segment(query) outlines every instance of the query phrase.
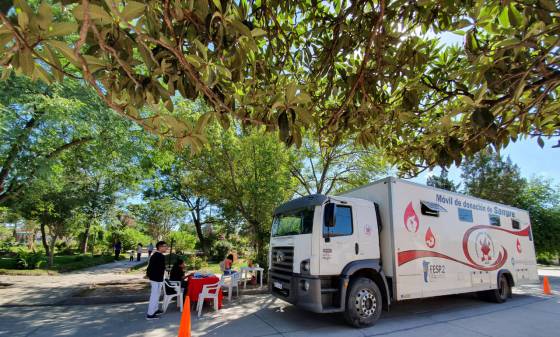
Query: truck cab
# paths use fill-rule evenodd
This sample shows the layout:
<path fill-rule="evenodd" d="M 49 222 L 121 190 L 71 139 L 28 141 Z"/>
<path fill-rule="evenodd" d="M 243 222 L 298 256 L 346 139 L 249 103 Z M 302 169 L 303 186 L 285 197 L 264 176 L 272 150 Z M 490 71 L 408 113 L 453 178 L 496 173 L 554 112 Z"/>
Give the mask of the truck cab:
<path fill-rule="evenodd" d="M 293 200 L 282 205 L 275 210 L 271 233 L 269 264 L 270 287 L 271 293 L 277 297 L 311 311 L 320 313 L 347 312 L 347 298 L 351 298 L 353 311 L 347 319 L 364 322 L 377 319 L 382 308 L 389 305 L 390 296 L 387 280 L 381 267 L 379 237 L 382 227 L 375 203 L 364 199 L 318 195 L 312 195 Z M 363 282 L 372 282 L 376 289 L 365 290 L 353 296 L 348 296 L 351 284 L 359 279 Z"/>

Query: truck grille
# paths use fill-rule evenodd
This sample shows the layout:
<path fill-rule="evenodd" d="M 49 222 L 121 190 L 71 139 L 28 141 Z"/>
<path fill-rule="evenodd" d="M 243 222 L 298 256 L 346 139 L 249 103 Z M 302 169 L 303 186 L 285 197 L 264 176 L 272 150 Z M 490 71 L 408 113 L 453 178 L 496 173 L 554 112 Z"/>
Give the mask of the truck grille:
<path fill-rule="evenodd" d="M 271 257 L 271 270 L 277 273 L 286 274 L 291 274 L 293 271 L 293 247 L 273 247 Z"/>

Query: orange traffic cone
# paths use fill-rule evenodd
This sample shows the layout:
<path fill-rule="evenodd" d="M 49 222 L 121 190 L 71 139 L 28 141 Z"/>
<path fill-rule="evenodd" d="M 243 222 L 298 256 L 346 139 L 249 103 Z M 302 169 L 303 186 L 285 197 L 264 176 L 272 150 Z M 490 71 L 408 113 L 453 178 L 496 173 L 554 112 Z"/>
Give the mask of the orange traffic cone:
<path fill-rule="evenodd" d="M 178 333 L 178 337 L 191 337 L 191 325 L 190 304 L 190 300 L 189 296 L 186 296 L 184 304 Z"/>
<path fill-rule="evenodd" d="M 547 275 L 546 277 L 545 275 L 543 278 L 543 293 L 547 295 L 552 295 L 550 286 Z"/>

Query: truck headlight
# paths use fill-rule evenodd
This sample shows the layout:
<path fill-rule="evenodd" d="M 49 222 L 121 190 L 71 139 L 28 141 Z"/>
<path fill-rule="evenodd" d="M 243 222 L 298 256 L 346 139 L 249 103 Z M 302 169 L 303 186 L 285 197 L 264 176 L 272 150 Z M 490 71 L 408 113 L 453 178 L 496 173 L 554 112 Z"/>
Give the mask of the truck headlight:
<path fill-rule="evenodd" d="M 300 272 L 303 273 L 309 273 L 310 271 L 310 263 L 309 259 L 302 261 L 300 267 Z"/>

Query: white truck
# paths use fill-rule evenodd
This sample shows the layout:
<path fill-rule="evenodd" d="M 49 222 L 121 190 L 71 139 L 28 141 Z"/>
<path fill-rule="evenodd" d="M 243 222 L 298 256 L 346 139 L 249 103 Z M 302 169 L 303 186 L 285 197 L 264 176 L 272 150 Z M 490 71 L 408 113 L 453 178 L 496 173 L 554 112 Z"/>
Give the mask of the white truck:
<path fill-rule="evenodd" d="M 312 195 L 296 199 L 281 205 L 275 210 L 270 242 L 269 269 L 270 292 L 276 297 L 311 311 L 321 313 L 343 312 L 349 324 L 359 327 L 373 325 L 380 316 L 383 308 L 388 309 L 393 302 L 411 299 L 471 292 L 477 292 L 483 298 L 502 303 L 511 297 L 511 288 L 521 284 L 538 282 L 537 267 L 529 214 L 524 210 L 440 189 L 425 186 L 400 179 L 389 177 L 336 196 Z"/>

